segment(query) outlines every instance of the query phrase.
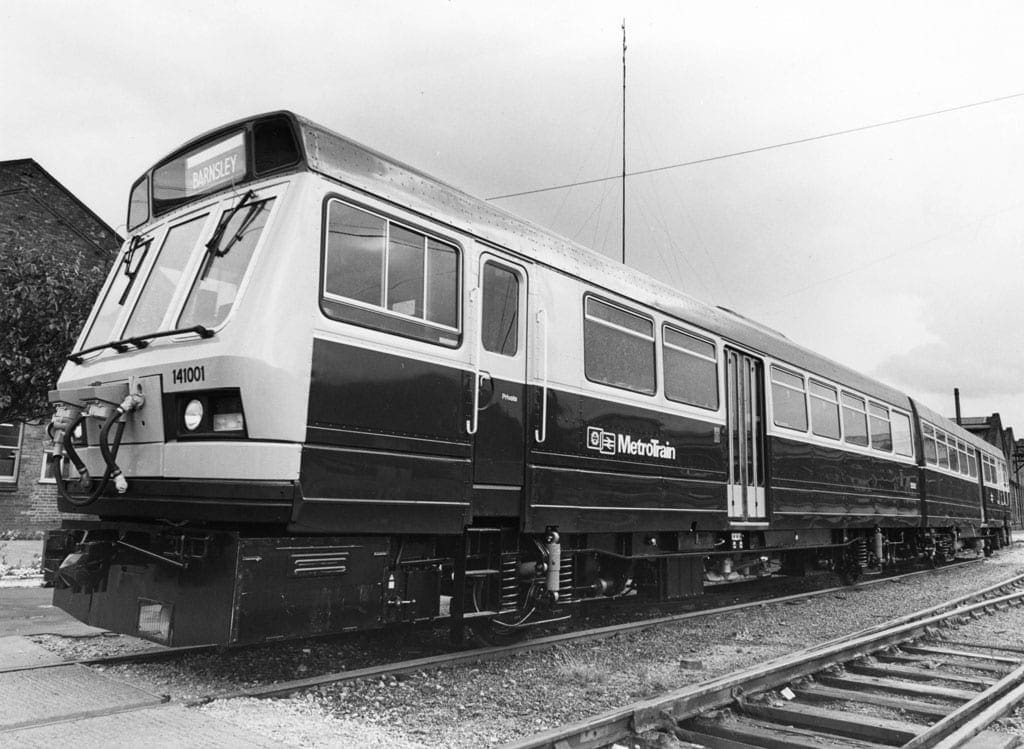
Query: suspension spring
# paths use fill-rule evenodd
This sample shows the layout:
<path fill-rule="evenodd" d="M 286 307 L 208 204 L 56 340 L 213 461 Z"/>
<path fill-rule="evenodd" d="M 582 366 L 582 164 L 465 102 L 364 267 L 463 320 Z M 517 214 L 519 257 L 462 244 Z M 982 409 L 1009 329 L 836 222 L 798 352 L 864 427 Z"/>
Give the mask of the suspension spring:
<path fill-rule="evenodd" d="M 855 546 L 855 553 L 858 564 L 863 568 L 867 568 L 868 558 L 867 540 L 862 537 L 857 539 Z"/>
<path fill-rule="evenodd" d="M 501 588 L 499 608 L 499 612 L 517 611 L 519 604 L 519 577 L 518 573 L 519 565 L 517 553 L 506 553 L 501 555 Z"/>

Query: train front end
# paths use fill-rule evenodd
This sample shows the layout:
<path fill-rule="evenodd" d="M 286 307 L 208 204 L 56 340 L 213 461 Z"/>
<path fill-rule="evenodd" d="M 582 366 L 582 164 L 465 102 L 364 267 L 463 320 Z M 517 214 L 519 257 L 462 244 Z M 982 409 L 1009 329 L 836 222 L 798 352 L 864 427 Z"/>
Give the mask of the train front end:
<path fill-rule="evenodd" d="M 128 238 L 52 395 L 52 457 L 64 522 L 46 541 L 46 564 L 56 605 L 91 625 L 175 645 L 259 641 L 293 629 L 279 591 L 257 583 L 262 578 L 309 579 L 373 550 L 334 548 L 338 545 L 314 539 L 305 551 L 285 550 L 284 537 L 298 487 L 301 446 L 305 429 L 311 343 L 300 299 L 314 299 L 317 238 L 308 234 L 301 206 L 313 180 L 304 170 L 302 148 L 289 115 L 281 113 L 224 127 L 185 146 L 154 166 L 131 188 Z M 309 612 L 300 599 L 320 595 L 319 586 L 290 587 L 295 611 Z"/>

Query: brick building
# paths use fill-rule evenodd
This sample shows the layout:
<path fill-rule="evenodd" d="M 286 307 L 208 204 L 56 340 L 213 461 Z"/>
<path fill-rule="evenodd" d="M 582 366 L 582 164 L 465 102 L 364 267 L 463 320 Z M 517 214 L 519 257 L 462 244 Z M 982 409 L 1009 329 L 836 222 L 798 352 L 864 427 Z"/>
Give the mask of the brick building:
<path fill-rule="evenodd" d="M 57 256 L 79 255 L 105 268 L 113 262 L 122 240 L 117 233 L 57 180 L 32 159 L 0 161 L 0 255 L 26 248 L 37 248 Z M 45 424 L 0 424 L 0 537 L 35 533 L 55 525 L 59 518 L 56 507 L 56 486 L 47 469 Z"/>

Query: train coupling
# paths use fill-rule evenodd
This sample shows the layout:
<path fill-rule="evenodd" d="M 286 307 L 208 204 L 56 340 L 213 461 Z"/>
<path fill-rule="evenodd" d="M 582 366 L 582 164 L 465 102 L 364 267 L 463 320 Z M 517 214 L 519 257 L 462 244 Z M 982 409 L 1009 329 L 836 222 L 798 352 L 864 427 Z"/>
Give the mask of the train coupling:
<path fill-rule="evenodd" d="M 65 454 L 63 445 L 64 435 L 74 430 L 78 422 L 83 409 L 82 405 L 58 399 L 54 404 L 54 412 L 48 430 L 48 434 L 52 442 L 52 451 L 54 456 L 61 457 Z"/>

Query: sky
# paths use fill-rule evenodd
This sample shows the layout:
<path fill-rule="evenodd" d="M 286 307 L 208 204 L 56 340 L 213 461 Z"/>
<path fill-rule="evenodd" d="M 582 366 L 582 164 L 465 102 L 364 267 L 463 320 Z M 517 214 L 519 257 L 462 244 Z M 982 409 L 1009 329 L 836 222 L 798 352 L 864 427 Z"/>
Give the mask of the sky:
<path fill-rule="evenodd" d="M 1024 77 L 1024 5 L 1014 2 L 588 2 L 508 2 L 419 0 L 415 2 L 63 2 L 0 0 L 0 160 L 33 157 L 111 225 L 123 233 L 128 189 L 146 168 L 189 138 L 232 119 L 288 108 L 484 199 L 617 175 L 622 169 L 622 27 L 627 24 L 626 151 L 628 173 L 699 162 L 626 178 L 626 262 L 710 304 L 723 305 L 781 331 L 792 340 L 910 393 L 937 411 L 953 414 L 953 387 L 961 390 L 964 416 L 1000 414 L 1024 438 Z M 612 257 L 621 257 L 621 181 L 614 180 L 494 200 L 496 204 Z"/>

